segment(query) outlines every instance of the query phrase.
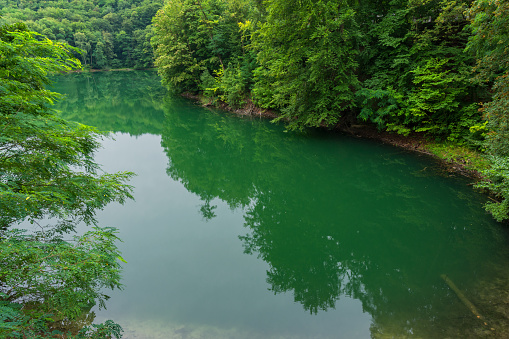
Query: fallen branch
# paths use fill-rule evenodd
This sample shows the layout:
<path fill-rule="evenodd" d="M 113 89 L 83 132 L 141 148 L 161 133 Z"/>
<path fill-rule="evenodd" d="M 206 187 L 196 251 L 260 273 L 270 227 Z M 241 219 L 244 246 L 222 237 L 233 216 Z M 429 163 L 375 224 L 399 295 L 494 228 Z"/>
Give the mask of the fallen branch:
<path fill-rule="evenodd" d="M 447 275 L 443 274 L 442 273 L 441 277 L 447 284 L 456 294 L 458 297 L 464 304 L 478 319 L 482 320 L 484 325 L 488 326 L 487 322 L 485 322 L 484 318 L 479 312 L 472 302 L 470 302 L 454 283 Z M 492 331 L 495 328 L 491 328 Z"/>

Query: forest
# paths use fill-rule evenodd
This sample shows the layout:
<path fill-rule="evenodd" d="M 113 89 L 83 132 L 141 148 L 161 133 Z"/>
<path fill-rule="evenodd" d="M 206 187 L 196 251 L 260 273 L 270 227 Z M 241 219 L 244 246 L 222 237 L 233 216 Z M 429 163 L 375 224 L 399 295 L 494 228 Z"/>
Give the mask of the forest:
<path fill-rule="evenodd" d="M 81 53 L 77 54 L 84 68 L 106 69 L 117 68 L 145 68 L 153 66 L 153 53 L 150 45 L 151 31 L 151 20 L 162 4 L 163 0 L 58 0 L 51 1 L 41 0 L 0 0 L 0 23 L 9 24 L 21 21 L 25 23 L 29 30 L 37 32 L 54 41 L 65 42 L 80 49 Z"/>

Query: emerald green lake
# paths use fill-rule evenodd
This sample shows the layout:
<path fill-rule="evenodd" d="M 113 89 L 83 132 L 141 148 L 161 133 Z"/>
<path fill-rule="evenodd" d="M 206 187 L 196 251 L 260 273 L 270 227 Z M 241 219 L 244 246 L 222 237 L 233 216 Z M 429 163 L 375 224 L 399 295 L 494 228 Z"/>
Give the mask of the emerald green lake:
<path fill-rule="evenodd" d="M 286 132 L 284 127 L 261 119 L 243 117 L 204 108 L 182 98 L 169 96 L 161 87 L 156 72 L 109 72 L 59 76 L 53 90 L 68 95 L 58 107 L 63 117 L 112 132 L 115 140 L 106 139 L 95 160 L 108 172 L 129 170 L 138 173 L 133 180 L 135 200 L 123 205 L 111 205 L 97 215 L 101 225 L 117 227 L 123 243 L 119 246 L 127 262 L 124 266 L 124 290 L 113 292 L 105 310 L 96 310 L 96 321 L 111 319 L 123 325 L 126 338 L 453 338 L 503 337 L 507 335 L 507 312 L 509 301 L 509 234 L 504 225 L 496 223 L 481 207 L 487 198 L 473 190 L 468 179 L 449 174 L 433 159 L 373 141 L 326 131 Z M 443 279 L 445 273 L 484 318 L 479 320 Z"/>

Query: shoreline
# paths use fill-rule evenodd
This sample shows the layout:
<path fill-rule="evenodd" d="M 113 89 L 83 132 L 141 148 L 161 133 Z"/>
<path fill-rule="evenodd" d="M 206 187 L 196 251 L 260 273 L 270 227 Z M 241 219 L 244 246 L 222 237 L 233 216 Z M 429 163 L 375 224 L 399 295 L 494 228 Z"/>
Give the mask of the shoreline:
<path fill-rule="evenodd" d="M 355 137 L 375 140 L 409 151 L 427 155 L 439 160 L 444 165 L 444 169 L 449 173 L 455 173 L 473 180 L 473 184 L 478 181 L 482 180 L 483 177 L 480 171 L 488 166 L 480 153 L 466 148 L 456 144 L 449 144 L 430 141 L 425 135 L 413 134 L 407 136 L 379 130 L 373 125 L 360 123 L 347 126 L 339 124 L 330 129 L 335 131 L 345 133 Z M 243 108 L 233 108 L 224 102 L 218 101 L 215 105 L 210 99 L 205 97 L 201 94 L 193 94 L 185 91 L 181 96 L 194 101 L 204 107 L 214 108 L 230 112 L 236 115 L 260 118 L 271 120 L 277 118 L 278 114 L 272 110 L 263 109 L 255 105 L 249 98 Z M 129 68 L 121 68 L 119 69 L 81 69 L 68 72 L 69 73 L 104 72 L 119 71 L 123 72 L 143 70 L 145 71 L 156 70 L 156 68 L 137 69 Z"/>
<path fill-rule="evenodd" d="M 432 157 L 442 162 L 446 171 L 450 173 L 456 173 L 473 180 L 474 183 L 482 179 L 482 175 L 479 170 L 483 168 L 486 164 L 481 154 L 457 145 L 445 144 L 430 141 L 426 136 L 415 134 L 406 136 L 385 131 L 380 131 L 374 126 L 367 124 L 353 124 L 349 126 L 342 126 L 338 124 L 332 130 L 348 134 L 355 137 L 375 140 L 410 151 L 427 155 Z M 223 102 L 214 105 L 209 99 L 199 94 L 183 93 L 182 96 L 192 100 L 204 107 L 209 107 L 223 110 L 240 116 L 244 116 L 262 118 L 271 120 L 279 117 L 275 111 L 263 109 L 257 106 L 249 99 L 244 107 L 235 109 Z"/>
<path fill-rule="evenodd" d="M 156 71 L 158 69 L 154 68 L 140 68 L 142 69 L 128 68 L 108 69 L 95 69 L 91 68 L 87 69 L 81 68 L 82 69 L 77 69 L 65 72 L 66 73 L 86 73 L 107 72 L 120 72 L 141 71 L 152 71 L 152 70 Z"/>

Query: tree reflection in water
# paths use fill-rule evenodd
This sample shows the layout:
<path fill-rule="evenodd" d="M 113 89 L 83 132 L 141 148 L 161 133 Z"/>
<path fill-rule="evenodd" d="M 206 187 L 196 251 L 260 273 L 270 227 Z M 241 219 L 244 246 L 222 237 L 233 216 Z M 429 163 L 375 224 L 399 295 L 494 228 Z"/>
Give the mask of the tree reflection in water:
<path fill-rule="evenodd" d="M 483 326 L 445 285 L 439 275 L 446 273 L 457 281 L 475 298 L 474 282 L 491 272 L 481 262 L 497 255 L 496 250 L 504 240 L 504 234 L 481 209 L 482 198 L 471 191 L 462 180 L 437 176 L 439 166 L 431 161 L 387 146 L 322 131 L 311 131 L 306 134 L 284 133 L 282 127 L 231 116 L 225 113 L 201 112 L 178 99 L 168 99 L 165 105 L 165 122 L 162 138 L 162 144 L 169 158 L 168 175 L 202 198 L 204 218 L 212 217 L 210 202 L 216 198 L 226 201 L 232 209 L 242 208 L 248 233 L 240 238 L 244 245 L 245 253 L 256 254 L 270 265 L 266 280 L 274 293 L 293 293 L 294 300 L 314 314 L 334 308 L 342 295 L 361 300 L 365 311 L 373 316 L 372 335 L 409 335 L 432 332 L 436 335 L 452 335 L 477 336 L 475 329 L 483 330 Z"/>

